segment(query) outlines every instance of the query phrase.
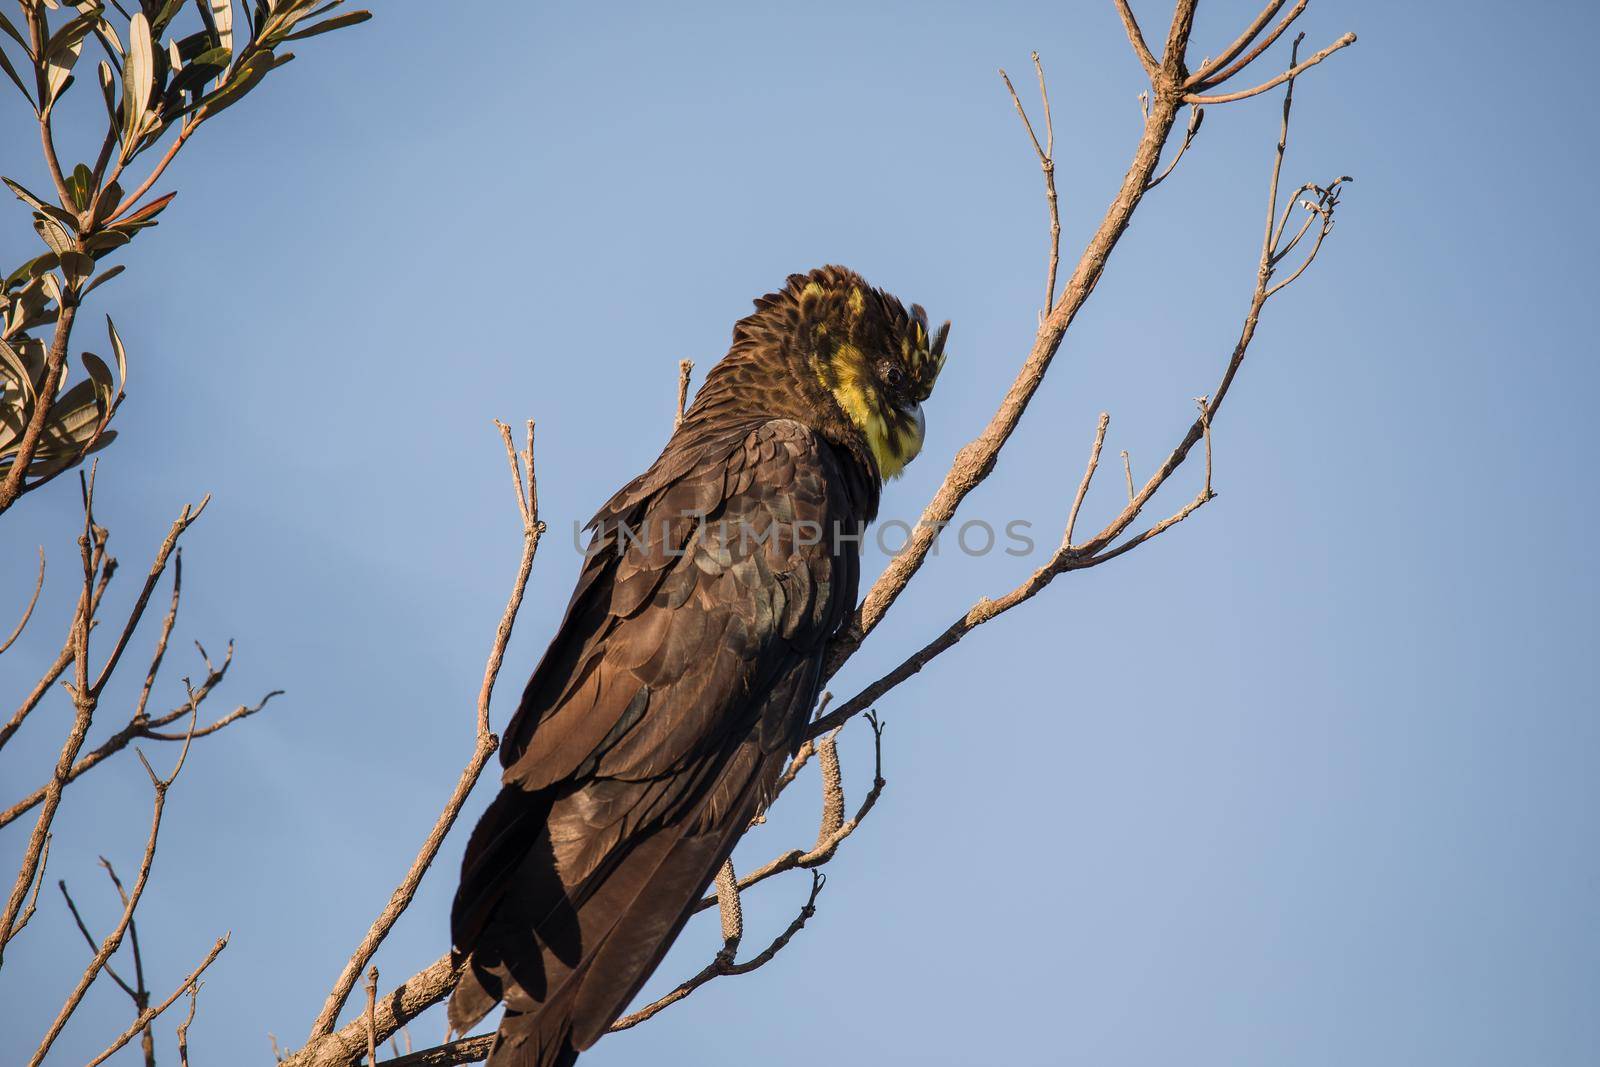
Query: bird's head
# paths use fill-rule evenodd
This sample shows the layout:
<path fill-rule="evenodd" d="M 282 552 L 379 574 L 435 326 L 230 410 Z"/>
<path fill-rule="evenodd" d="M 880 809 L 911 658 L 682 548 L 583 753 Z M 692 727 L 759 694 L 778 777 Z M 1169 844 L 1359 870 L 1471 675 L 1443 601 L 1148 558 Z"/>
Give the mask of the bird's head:
<path fill-rule="evenodd" d="M 864 440 L 885 480 L 898 476 L 922 448 L 925 425 L 921 406 L 930 396 L 944 362 L 949 322 L 930 333 L 926 312 L 916 304 L 908 310 L 896 297 L 868 285 L 860 276 L 844 268 L 831 266 L 789 277 L 786 293 L 798 306 L 798 322 L 811 372 Z"/>

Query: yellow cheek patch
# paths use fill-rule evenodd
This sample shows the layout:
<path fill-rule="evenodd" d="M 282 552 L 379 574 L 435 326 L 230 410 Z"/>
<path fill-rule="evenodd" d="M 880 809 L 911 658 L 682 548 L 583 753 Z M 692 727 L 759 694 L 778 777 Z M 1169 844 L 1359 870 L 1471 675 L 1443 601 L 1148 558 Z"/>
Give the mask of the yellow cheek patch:
<path fill-rule="evenodd" d="M 861 433 L 877 461 L 881 476 L 886 480 L 897 476 L 920 450 L 922 442 L 918 425 L 900 416 L 886 417 L 867 371 L 865 358 L 857 347 L 846 343 L 838 346 L 825 366 L 820 364 L 817 372 L 820 383 L 832 392 L 846 415 Z"/>

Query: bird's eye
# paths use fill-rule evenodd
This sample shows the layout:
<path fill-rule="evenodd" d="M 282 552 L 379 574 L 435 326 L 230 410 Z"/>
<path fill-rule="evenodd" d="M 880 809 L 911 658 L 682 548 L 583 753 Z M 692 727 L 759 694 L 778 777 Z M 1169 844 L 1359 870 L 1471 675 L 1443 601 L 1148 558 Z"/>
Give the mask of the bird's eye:
<path fill-rule="evenodd" d="M 887 385 L 893 389 L 898 389 L 903 386 L 905 379 L 904 372 L 897 366 L 890 363 L 884 373 L 884 379 Z"/>

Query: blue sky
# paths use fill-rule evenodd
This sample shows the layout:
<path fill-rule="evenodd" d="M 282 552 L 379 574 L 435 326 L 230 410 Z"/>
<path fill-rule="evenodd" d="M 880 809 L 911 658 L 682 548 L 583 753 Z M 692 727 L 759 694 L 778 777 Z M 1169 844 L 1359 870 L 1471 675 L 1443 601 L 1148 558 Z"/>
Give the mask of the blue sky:
<path fill-rule="evenodd" d="M 1588 44 L 1600 26 L 1588 5 L 1323 3 L 1301 20 L 1314 47 L 1353 29 L 1362 40 L 1300 81 L 1286 180 L 1354 174 L 1337 229 L 1311 273 L 1273 302 L 1216 432 L 1216 501 L 1152 546 L 1056 585 L 885 699 L 887 792 L 834 864 L 814 922 L 765 970 L 715 983 L 636 1031 L 605 1040 L 585 1063 L 1154 1065 L 1577 1064 L 1600 1060 L 1600 941 L 1592 473 L 1594 214 L 1586 203 Z M 269 1062 L 268 1031 L 297 1046 L 339 967 L 400 876 L 470 751 L 473 700 L 520 541 L 491 418 L 538 420 L 542 503 L 549 525 L 493 714 L 502 726 L 563 605 L 578 563 L 568 531 L 655 455 L 669 430 L 677 359 L 716 360 L 747 303 L 794 271 L 839 261 L 955 324 L 923 458 L 886 493 L 885 516 L 914 517 L 956 450 L 980 430 L 1028 349 L 1040 299 L 1045 217 L 1037 168 L 994 69 L 1022 76 L 1038 48 L 1054 89 L 1065 255 L 1073 260 L 1123 173 L 1137 137 L 1140 75 L 1110 3 L 452 6 L 388 3 L 367 26 L 305 43 L 298 60 L 194 141 L 169 174 L 181 196 L 90 311 L 114 313 L 131 352 L 130 395 L 101 468 L 100 508 L 125 567 L 120 605 L 182 502 L 215 495 L 185 554 L 186 595 L 162 700 L 179 701 L 188 640 L 239 643 L 226 706 L 287 689 L 267 713 L 198 745 L 174 792 L 141 926 L 153 988 L 170 988 L 226 929 L 234 940 L 208 979 L 191 1037 L 199 1063 Z M 942 555 L 833 689 L 847 696 L 984 596 L 1013 587 L 1057 537 L 1100 410 L 1113 415 L 1107 448 L 1148 473 L 1216 382 L 1250 292 L 1278 105 L 1275 95 L 1215 109 L 1178 173 L 1145 201 L 1003 460 L 961 516 L 1036 524 L 1039 557 Z M 134 868 L 148 815 L 148 783 L 126 754 L 69 790 L 50 865 L 104 928 L 114 914 L 94 856 Z M 64 479 L 0 523 L 0 604 L 25 600 L 39 543 L 52 559 L 44 604 L 25 641 L 0 661 L 5 692 L 22 692 L 67 625 L 78 495 Z M 23 1055 L 69 989 L 84 954 L 58 896 L 49 893 L 1 979 L 0 1061 Z M 377 961 L 389 985 L 443 951 L 459 833 Z M 0 763 L 8 801 L 53 757 L 67 718 L 64 701 L 37 715 Z M 59 1046 L 61 1063 L 87 1058 L 128 1021 L 123 995 L 103 982 Z M 815 836 L 816 802 L 800 786 L 737 858 L 745 867 Z M 807 890 L 797 873 L 746 898 L 750 946 L 783 927 Z M 15 100 L 0 118 L 3 172 L 36 185 L 41 167 Z M 701 966 L 718 940 L 706 919 L 692 927 L 650 987 L 657 993 Z M 1205 4 L 1195 54 L 1229 40 L 1256 5 Z M 870 776 L 870 743 L 859 723 L 843 741 L 853 802 Z M 20 204 L 0 229 L 7 263 L 34 253 Z M 1086 525 L 1116 508 L 1120 482 L 1107 476 L 1088 499 Z M 1195 490 L 1191 471 L 1161 498 L 1173 509 Z M 1166 4 L 1135 5 L 1156 38 Z M 422 1045 L 444 1029 L 436 1014 L 412 1027 Z"/>

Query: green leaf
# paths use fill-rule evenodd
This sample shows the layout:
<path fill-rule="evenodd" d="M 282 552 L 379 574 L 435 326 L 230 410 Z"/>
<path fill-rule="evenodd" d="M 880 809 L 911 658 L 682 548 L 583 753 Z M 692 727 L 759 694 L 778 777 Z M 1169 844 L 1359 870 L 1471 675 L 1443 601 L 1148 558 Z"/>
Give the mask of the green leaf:
<path fill-rule="evenodd" d="M 113 124 L 117 124 L 118 118 L 115 83 L 115 76 L 109 63 L 103 60 L 98 63 L 97 72 L 103 98 L 108 117 Z"/>
<path fill-rule="evenodd" d="M 4 288 L 9 290 L 22 283 L 39 277 L 49 270 L 53 270 L 58 264 L 58 257 L 53 253 L 47 253 L 27 261 L 6 278 Z"/>
<path fill-rule="evenodd" d="M 60 253 L 61 267 L 66 275 L 70 288 L 77 289 L 88 278 L 92 276 L 95 268 L 95 260 L 91 255 L 73 251 Z"/>
<path fill-rule="evenodd" d="M 0 13 L 0 28 L 32 57 L 30 44 L 3 13 Z"/>
<path fill-rule="evenodd" d="M 230 73 L 226 82 L 207 96 L 202 98 L 195 106 L 205 108 L 208 115 L 214 115 L 234 104 L 259 83 L 272 68 L 280 64 L 270 52 L 255 52 L 250 55 L 243 64 L 235 67 Z"/>
<path fill-rule="evenodd" d="M 124 71 L 124 90 L 122 128 L 124 158 L 130 156 L 137 143 L 154 83 L 153 42 L 148 21 L 142 12 L 135 12 L 129 22 L 129 49 Z"/>
<path fill-rule="evenodd" d="M 114 402 L 117 391 L 110 369 L 102 359 L 90 352 L 85 352 L 80 356 L 91 381 L 102 398 L 107 410 Z"/>
<path fill-rule="evenodd" d="M 41 284 L 46 295 L 59 307 L 64 303 L 63 296 L 58 277 L 53 273 L 40 274 Z"/>
<path fill-rule="evenodd" d="M 89 207 L 94 191 L 94 177 L 89 168 L 83 163 L 76 165 L 72 173 L 67 179 L 68 192 L 77 210 L 81 212 Z"/>
<path fill-rule="evenodd" d="M 75 235 L 55 219 L 37 212 L 34 217 L 34 228 L 50 249 L 60 258 L 76 251 Z"/>
<path fill-rule="evenodd" d="M 182 7 L 184 0 L 166 0 L 159 13 L 151 22 L 152 33 L 158 35 L 164 30 Z"/>
<path fill-rule="evenodd" d="M 29 102 L 30 106 L 38 111 L 33 97 L 13 66 L 10 59 L 5 53 L 3 47 L 0 47 L 0 67 Z"/>
<path fill-rule="evenodd" d="M 22 393 L 26 404 L 30 405 L 35 402 L 37 394 L 28 368 L 19 353 L 4 339 L 0 337 L 0 364 L 3 364 L 8 376 L 6 381 L 15 383 Z M 12 389 L 7 389 L 8 399 Z"/>
<path fill-rule="evenodd" d="M 35 209 L 46 214 L 67 225 L 76 226 L 76 220 L 71 213 L 56 205 L 48 203 L 10 178 L 0 177 L 0 181 L 4 183 L 17 197 Z"/>
<path fill-rule="evenodd" d="M 124 345 L 115 327 L 111 317 L 107 314 L 107 324 L 109 340 L 117 363 L 119 381 L 125 384 L 127 375 L 126 367 L 127 363 Z"/>
<path fill-rule="evenodd" d="M 125 56 L 125 49 L 117 30 L 111 22 L 102 18 L 95 31 L 110 45 L 109 50 L 114 52 L 118 57 Z"/>
<path fill-rule="evenodd" d="M 214 80 L 226 70 L 232 55 L 224 48 L 213 48 L 195 57 L 173 80 L 167 93 L 176 101 L 183 92 L 199 92 L 208 83 Z"/>
<path fill-rule="evenodd" d="M 287 35 L 283 40 L 299 40 L 364 22 L 372 17 L 370 11 L 360 10 L 336 16 L 325 21 Z"/>
<path fill-rule="evenodd" d="M 212 19 L 221 48 L 227 51 L 231 58 L 233 41 L 233 20 L 231 0 L 208 0 Z"/>
<path fill-rule="evenodd" d="M 98 232 L 85 239 L 85 248 L 96 259 L 128 243 L 131 239 L 131 234 L 112 228 Z"/>
<path fill-rule="evenodd" d="M 81 53 L 83 41 L 101 19 L 100 8 L 96 6 L 63 26 L 52 36 L 44 51 L 44 64 L 46 68 L 47 98 L 42 104 L 46 107 L 64 92 L 74 67 Z"/>
<path fill-rule="evenodd" d="M 116 264 L 94 277 L 83 289 L 79 295 L 80 301 L 95 289 L 117 276 L 125 270 L 125 264 Z"/>
<path fill-rule="evenodd" d="M 178 195 L 174 191 L 152 201 L 116 222 L 116 227 L 124 227 L 131 224 L 138 225 L 148 224 Z"/>

